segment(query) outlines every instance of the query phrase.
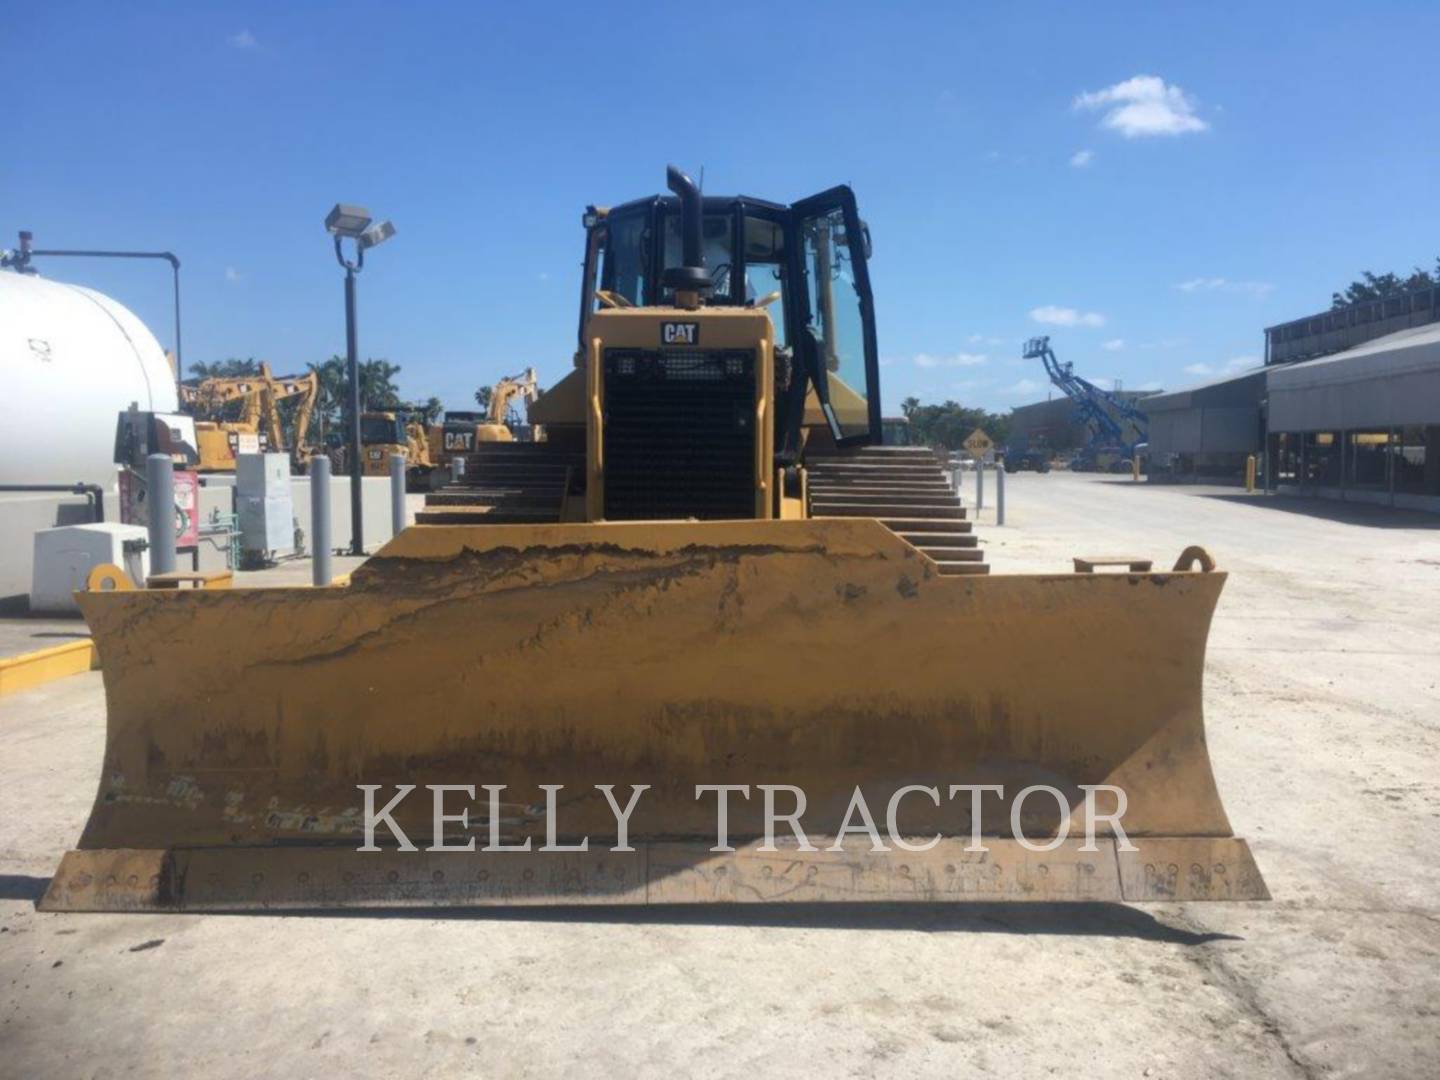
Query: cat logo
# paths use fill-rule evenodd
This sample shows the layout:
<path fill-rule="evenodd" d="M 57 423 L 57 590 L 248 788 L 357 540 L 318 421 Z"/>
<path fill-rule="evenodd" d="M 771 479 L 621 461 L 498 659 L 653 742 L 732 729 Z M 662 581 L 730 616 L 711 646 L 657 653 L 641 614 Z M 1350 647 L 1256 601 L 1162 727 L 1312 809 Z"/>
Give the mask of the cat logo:
<path fill-rule="evenodd" d="M 470 451 L 473 447 L 474 432 L 444 432 L 444 449 L 448 451 Z"/>
<path fill-rule="evenodd" d="M 668 346 L 675 345 L 695 346 L 699 344 L 699 324 L 695 322 L 662 322 L 661 327 L 661 343 Z"/>

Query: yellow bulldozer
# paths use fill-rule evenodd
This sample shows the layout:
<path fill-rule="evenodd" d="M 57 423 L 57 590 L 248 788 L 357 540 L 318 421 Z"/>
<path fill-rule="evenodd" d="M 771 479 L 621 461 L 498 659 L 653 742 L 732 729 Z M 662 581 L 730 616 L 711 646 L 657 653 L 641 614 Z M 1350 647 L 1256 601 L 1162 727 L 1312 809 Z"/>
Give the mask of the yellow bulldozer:
<path fill-rule="evenodd" d="M 432 438 L 418 418 L 402 410 L 367 410 L 360 413 L 361 474 L 365 476 L 389 476 L 391 455 L 400 454 L 406 461 L 407 488 L 425 488 L 437 463 L 432 448 Z M 341 439 L 342 432 L 332 430 L 329 454 L 335 476 L 349 473 L 349 447 Z"/>
<path fill-rule="evenodd" d="M 928 449 L 883 446 L 868 231 L 846 186 L 792 204 L 707 196 L 672 166 L 666 196 L 588 211 L 577 366 L 531 409 L 546 441 L 483 447 L 464 485 L 435 493 L 415 524 L 334 587 L 80 593 L 101 659 L 109 708 L 105 760 L 91 817 L 42 898 L 45 910 L 295 910 L 357 907 L 831 901 L 1115 901 L 1257 899 L 1268 895 L 1246 843 L 1233 835 L 1212 776 L 1201 709 L 1207 630 L 1225 578 L 1201 548 L 1187 549 L 1172 570 L 1132 562 L 1115 572 L 989 573 L 970 520 Z"/>

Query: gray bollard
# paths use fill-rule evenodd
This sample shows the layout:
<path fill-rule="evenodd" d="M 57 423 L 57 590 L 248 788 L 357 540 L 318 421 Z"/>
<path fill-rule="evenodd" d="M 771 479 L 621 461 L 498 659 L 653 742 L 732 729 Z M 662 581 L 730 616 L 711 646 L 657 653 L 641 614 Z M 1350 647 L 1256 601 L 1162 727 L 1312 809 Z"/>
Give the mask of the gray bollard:
<path fill-rule="evenodd" d="M 391 489 L 392 523 L 392 535 L 399 535 L 406 528 L 406 458 L 403 454 L 391 453 L 389 461 Z"/>
<path fill-rule="evenodd" d="M 464 481 L 466 473 L 466 458 L 459 456 L 452 458 L 450 465 L 451 482 L 456 483 Z"/>
<path fill-rule="evenodd" d="M 309 468 L 311 508 L 312 556 L 312 584 L 318 587 L 328 586 L 333 580 L 331 559 L 333 548 L 331 525 L 330 498 L 331 463 L 327 455 L 316 455 L 311 458 Z"/>
<path fill-rule="evenodd" d="M 983 459 L 976 459 L 976 499 L 975 508 L 977 512 L 984 507 L 984 463 Z"/>
<path fill-rule="evenodd" d="M 173 462 L 170 456 L 163 454 L 152 454 L 147 457 L 146 474 L 148 517 L 148 538 L 150 554 L 150 574 L 174 573 L 176 569 L 176 540 Z"/>
<path fill-rule="evenodd" d="M 1003 526 L 1005 522 L 1005 470 L 1003 465 L 996 465 L 996 526 Z"/>

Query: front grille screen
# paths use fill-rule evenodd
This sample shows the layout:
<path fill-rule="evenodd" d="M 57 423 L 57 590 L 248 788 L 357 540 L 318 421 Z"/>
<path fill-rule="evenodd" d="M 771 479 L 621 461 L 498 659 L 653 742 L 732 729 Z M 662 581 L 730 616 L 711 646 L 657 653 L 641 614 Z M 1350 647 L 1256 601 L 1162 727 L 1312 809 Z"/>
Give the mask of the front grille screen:
<path fill-rule="evenodd" d="M 608 520 L 707 519 L 744 519 L 754 517 L 755 482 L 755 354 L 744 350 L 659 350 L 609 349 L 604 353 L 605 411 L 603 431 L 605 516 Z"/>

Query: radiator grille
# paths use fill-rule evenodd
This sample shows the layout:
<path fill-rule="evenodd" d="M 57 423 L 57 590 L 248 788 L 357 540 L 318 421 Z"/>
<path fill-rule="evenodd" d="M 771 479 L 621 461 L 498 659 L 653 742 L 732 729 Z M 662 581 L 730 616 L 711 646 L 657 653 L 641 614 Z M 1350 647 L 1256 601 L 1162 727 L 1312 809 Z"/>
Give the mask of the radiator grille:
<path fill-rule="evenodd" d="M 705 519 L 743 519 L 754 517 L 755 481 L 755 362 L 753 353 L 742 350 L 657 350 L 611 349 L 604 354 L 605 410 L 603 433 L 605 480 L 605 517 L 610 520 Z"/>

